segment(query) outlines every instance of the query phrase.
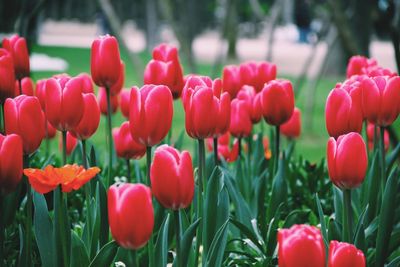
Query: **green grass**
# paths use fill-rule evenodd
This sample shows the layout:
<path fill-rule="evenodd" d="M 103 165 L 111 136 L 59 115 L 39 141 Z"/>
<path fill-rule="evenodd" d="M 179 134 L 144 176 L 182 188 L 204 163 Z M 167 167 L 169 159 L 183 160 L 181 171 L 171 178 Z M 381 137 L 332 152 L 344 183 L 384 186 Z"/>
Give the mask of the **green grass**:
<path fill-rule="evenodd" d="M 315 104 L 314 111 L 312 115 L 312 126 L 305 127 L 306 115 L 304 109 L 308 95 L 307 88 L 308 84 L 306 81 L 296 101 L 296 105 L 302 110 L 302 115 L 303 125 L 302 134 L 297 143 L 296 151 L 297 155 L 301 155 L 305 158 L 313 162 L 318 162 L 325 156 L 326 144 L 328 137 L 325 126 L 324 110 L 326 98 L 329 92 L 334 86 L 338 82 L 344 78 L 323 78 L 319 84 L 314 97 Z M 39 46 L 37 45 L 32 47 L 32 52 L 40 53 L 44 53 L 52 57 L 58 57 L 67 61 L 69 66 L 65 73 L 72 75 L 76 75 L 82 72 L 90 73 L 90 49 L 46 46 Z M 142 73 L 137 73 L 128 58 L 127 54 L 122 51 L 122 57 L 126 65 L 125 87 L 138 86 L 142 86 Z M 184 114 L 181 102 L 179 100 L 174 102 L 174 113 L 172 137 L 175 138 L 185 129 L 184 122 Z M 98 132 L 89 140 L 94 143 L 98 149 L 106 150 L 105 139 L 105 123 L 106 119 L 103 115 Z M 31 77 L 35 80 L 49 77 L 55 74 L 54 72 L 33 72 Z M 202 64 L 198 66 L 199 74 L 208 75 L 212 72 L 212 66 Z M 118 126 L 125 120 L 119 111 L 113 117 L 113 128 Z M 189 137 L 185 134 L 184 141 L 184 148 L 189 149 L 194 148 Z M 139 56 L 145 64 L 151 57 L 149 53 L 140 53 Z M 295 77 L 287 76 L 279 73 L 279 64 L 278 67 L 278 77 L 285 78 L 295 81 Z M 56 141 L 52 141 L 52 150 L 57 149 Z"/>

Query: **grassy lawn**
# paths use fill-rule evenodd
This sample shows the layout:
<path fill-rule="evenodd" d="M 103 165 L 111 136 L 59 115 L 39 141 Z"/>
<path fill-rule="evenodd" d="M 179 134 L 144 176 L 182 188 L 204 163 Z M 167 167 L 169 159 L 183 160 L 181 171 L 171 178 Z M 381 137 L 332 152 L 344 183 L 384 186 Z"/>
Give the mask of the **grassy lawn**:
<path fill-rule="evenodd" d="M 314 162 L 319 161 L 325 156 L 326 143 L 328 137 L 325 126 L 324 111 L 326 98 L 330 90 L 334 87 L 335 83 L 344 78 L 323 78 L 320 82 L 314 96 L 315 100 L 315 104 L 314 111 L 312 115 L 312 127 L 305 127 L 304 123 L 305 119 L 304 107 L 307 99 L 307 90 L 308 83 L 304 82 L 304 86 L 296 101 L 296 105 L 303 111 L 303 132 L 298 141 L 296 149 L 298 154 L 309 160 Z M 86 72 L 90 73 L 90 49 L 42 46 L 34 46 L 31 52 L 40 53 L 44 53 L 52 57 L 57 57 L 62 58 L 68 62 L 69 66 L 66 72 L 71 75 L 76 75 L 82 72 Z M 122 52 L 122 57 L 126 64 L 126 70 L 125 87 L 130 87 L 134 85 L 141 86 L 143 82 L 142 79 L 142 73 L 137 73 L 129 61 L 126 53 Z M 175 101 L 174 108 L 174 115 L 172 136 L 176 137 L 185 129 L 184 122 L 184 112 L 180 101 Z M 105 117 L 103 117 L 97 133 L 92 137 L 91 141 L 100 149 L 105 149 L 106 145 L 104 141 L 105 135 Z M 50 72 L 32 72 L 32 78 L 36 80 L 38 79 L 47 78 L 56 73 Z M 125 120 L 119 111 L 113 116 L 113 126 L 117 127 Z M 205 75 L 209 75 L 212 69 L 212 65 L 198 65 L 199 73 Z M 184 147 L 188 149 L 192 149 L 191 141 L 189 137 L 185 135 Z M 139 56 L 146 63 L 150 58 L 149 53 L 141 53 Z M 295 77 L 286 76 L 279 73 L 279 64 L 278 66 L 278 77 L 285 78 L 295 81 Z M 52 142 L 51 146 L 54 153 L 57 148 L 58 139 Z"/>

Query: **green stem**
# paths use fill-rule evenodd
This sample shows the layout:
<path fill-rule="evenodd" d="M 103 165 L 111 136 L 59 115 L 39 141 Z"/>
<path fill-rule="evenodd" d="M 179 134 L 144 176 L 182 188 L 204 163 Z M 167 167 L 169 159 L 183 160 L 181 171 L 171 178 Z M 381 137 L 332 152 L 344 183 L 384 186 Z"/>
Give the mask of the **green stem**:
<path fill-rule="evenodd" d="M 92 219 L 90 213 L 91 207 L 90 209 L 91 191 L 90 183 L 86 183 L 84 186 L 86 202 L 86 216 L 88 232 L 89 232 L 91 236 L 92 231 L 91 229 L 92 227 Z M 87 157 L 86 146 L 86 140 L 81 140 L 82 148 L 82 160 L 83 166 L 86 170 L 88 167 Z"/>
<path fill-rule="evenodd" d="M 131 178 L 131 174 L 130 159 L 128 158 L 126 159 L 127 173 L 127 181 L 130 182 Z"/>
<path fill-rule="evenodd" d="M 67 249 L 67 239 L 65 234 L 67 230 L 62 227 L 65 225 L 65 220 L 68 218 L 64 218 L 64 209 L 67 209 L 67 205 L 66 194 L 62 192 L 61 186 L 61 184 L 59 188 L 60 192 L 59 194 L 60 208 L 59 217 L 60 231 L 60 235 L 62 251 L 62 255 L 64 267 L 68 267 L 69 266 L 68 261 L 69 257 Z"/>
<path fill-rule="evenodd" d="M 381 180 L 384 186 L 386 183 L 386 167 L 385 156 L 384 137 L 384 133 L 385 129 L 382 125 L 380 128 L 380 145 L 379 147 L 380 151 L 381 175 Z M 381 187 L 384 188 L 384 187 L 385 186 Z"/>
<path fill-rule="evenodd" d="M 352 216 L 351 195 L 351 190 L 349 189 L 344 189 L 343 192 L 343 220 L 342 224 L 343 226 L 342 235 L 343 242 L 353 243 L 352 242 L 351 238 L 352 236 Z"/>
<path fill-rule="evenodd" d="M 18 79 L 19 87 L 19 94 L 22 95 L 22 79 L 20 78 Z"/>
<path fill-rule="evenodd" d="M 67 131 L 62 131 L 62 145 L 63 149 L 62 153 L 63 159 L 63 165 L 66 165 L 67 163 L 67 147 L 66 149 L 67 143 L 66 144 L 67 140 Z"/>
<path fill-rule="evenodd" d="M 205 154 L 204 139 L 198 139 L 198 182 L 199 186 L 197 202 L 197 218 L 201 218 L 203 213 L 203 192 L 205 192 L 206 182 L 204 177 L 205 165 Z M 200 225 L 197 229 L 196 239 L 195 256 L 195 262 L 194 266 L 198 266 L 199 254 L 199 250 L 201 245 L 202 235 L 202 228 L 204 228 Z"/>
<path fill-rule="evenodd" d="M 364 134 L 365 134 L 364 138 L 366 138 L 363 140 L 366 140 L 366 144 L 367 156 L 369 156 L 369 147 L 368 142 L 369 144 L 368 135 L 368 122 L 366 119 L 364 122 L 364 131 L 365 129 Z"/>
<path fill-rule="evenodd" d="M 240 136 L 238 139 L 238 154 L 239 160 L 241 160 L 242 152 L 242 141 L 241 143 L 242 139 Z"/>
<path fill-rule="evenodd" d="M 110 89 L 106 87 L 107 103 L 107 131 L 109 156 L 108 167 L 108 185 L 112 185 L 112 157 L 113 153 L 112 126 L 112 111 L 111 102 Z"/>
<path fill-rule="evenodd" d="M 274 170 L 274 175 L 277 172 L 278 168 L 279 157 L 280 149 L 280 127 L 279 125 L 275 127 L 276 132 L 275 133 L 275 153 Z"/>
<path fill-rule="evenodd" d="M 139 259 L 137 255 L 137 251 L 135 250 L 131 250 L 131 254 L 132 262 L 133 263 L 135 267 L 139 267 L 140 266 L 139 263 Z"/>
<path fill-rule="evenodd" d="M 213 139 L 213 146 L 214 158 L 214 162 L 216 166 L 219 165 L 218 154 L 218 139 L 219 138 L 215 137 Z"/>
<path fill-rule="evenodd" d="M 251 167 L 251 163 L 252 147 L 252 134 L 251 134 L 247 137 L 248 151 L 248 156 L 247 160 L 248 166 L 248 172 L 251 176 L 252 172 Z"/>
<path fill-rule="evenodd" d="M 82 160 L 83 166 L 86 170 L 88 167 L 87 157 L 86 146 L 86 140 L 81 140 L 82 148 Z"/>
<path fill-rule="evenodd" d="M 152 157 L 151 153 L 152 147 L 148 146 L 147 148 L 146 146 L 146 167 L 147 171 L 146 175 L 147 179 L 147 185 L 150 186 L 151 186 L 150 175 L 151 159 Z M 155 266 L 154 259 L 154 247 L 153 236 L 151 236 L 148 243 L 148 251 L 149 263 L 149 267 L 153 267 Z"/>
<path fill-rule="evenodd" d="M 178 210 L 174 210 L 175 224 L 176 243 L 176 260 L 175 258 L 176 263 L 175 267 L 182 267 L 181 258 L 180 238 L 181 233 L 180 232 L 181 227 L 180 226 L 180 211 Z"/>
<path fill-rule="evenodd" d="M 31 263 L 32 261 L 31 257 L 32 253 L 32 192 L 31 187 L 27 178 L 26 176 L 27 191 L 26 195 L 27 199 L 26 210 L 27 208 L 26 229 L 25 228 L 26 236 L 26 240 L 25 238 L 26 244 L 25 243 L 26 251 L 26 257 L 25 259 L 27 263 Z M 24 168 L 29 168 L 29 155 L 24 155 L 23 160 Z"/>
<path fill-rule="evenodd" d="M 5 126 L 4 111 L 4 103 L 1 103 L 0 107 L 1 109 L 1 123 L 0 128 L 1 126 L 0 130 L 3 135 L 5 132 Z"/>

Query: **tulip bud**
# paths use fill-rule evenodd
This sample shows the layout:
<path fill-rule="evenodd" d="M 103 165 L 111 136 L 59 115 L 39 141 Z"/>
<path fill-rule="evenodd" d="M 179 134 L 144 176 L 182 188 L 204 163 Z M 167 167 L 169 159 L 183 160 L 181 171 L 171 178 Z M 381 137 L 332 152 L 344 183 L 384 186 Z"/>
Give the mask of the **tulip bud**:
<path fill-rule="evenodd" d="M 354 75 L 358 75 L 367 74 L 367 69 L 370 67 L 377 66 L 377 64 L 376 60 L 367 58 L 367 57 L 356 55 L 358 56 L 352 56 L 349 61 L 347 67 L 346 75 L 348 79 L 349 78 Z"/>
<path fill-rule="evenodd" d="M 89 93 L 94 93 L 93 83 L 91 78 L 89 74 L 85 73 L 82 73 L 77 76 L 77 77 L 81 79 L 82 85 L 82 93 L 86 94 Z"/>
<path fill-rule="evenodd" d="M 261 94 L 256 92 L 253 86 L 245 85 L 244 85 L 239 92 L 237 96 L 237 98 L 241 100 L 245 100 L 248 104 L 252 123 L 254 124 L 258 123 L 261 119 L 262 115 L 261 96 Z"/>
<path fill-rule="evenodd" d="M 20 136 L 15 134 L 5 135 L 0 134 L 0 191 L 0 195 L 3 195 L 13 191 L 20 182 L 22 177 L 23 157 L 22 155 L 23 151 L 22 140 Z"/>
<path fill-rule="evenodd" d="M 129 121 L 127 121 L 122 124 L 120 128 L 114 128 L 112 132 L 115 145 L 116 152 L 118 157 L 128 159 L 139 159 L 143 157 L 146 152 L 146 146 L 143 145 L 134 141 L 132 138 L 130 131 Z"/>
<path fill-rule="evenodd" d="M 240 65 L 239 73 L 240 71 L 241 86 L 246 85 L 253 86 L 256 92 L 260 92 L 263 88 L 266 83 L 272 80 L 275 80 L 277 71 L 276 69 L 276 65 L 268 62 L 260 62 L 260 63 L 250 61 Z"/>
<path fill-rule="evenodd" d="M 182 97 L 185 113 L 185 123 L 186 131 L 191 138 L 202 139 L 213 137 L 217 137 L 225 133 L 229 129 L 230 117 L 230 99 L 229 94 L 225 92 L 221 94 L 221 89 L 222 87 L 221 80 L 217 79 L 214 81 L 207 77 L 196 76 L 192 76 L 188 78 L 183 90 Z"/>
<path fill-rule="evenodd" d="M 96 131 L 98 127 L 100 120 L 100 110 L 95 96 L 92 92 L 87 94 L 83 94 L 84 106 L 84 110 L 83 115 L 79 123 L 70 133 L 76 138 L 83 140 L 89 139 Z"/>
<path fill-rule="evenodd" d="M 142 184 L 131 184 L 128 183 L 124 184 L 113 184 L 108 191 L 108 218 L 111 231 L 113 237 L 119 245 L 127 249 L 138 249 L 144 246 L 151 236 L 154 224 L 154 213 L 150 188 Z"/>
<path fill-rule="evenodd" d="M 84 102 L 82 94 L 82 83 L 80 78 L 69 78 L 65 76 L 58 76 L 58 78 L 52 78 L 47 80 L 45 89 L 46 93 L 45 105 L 46 107 L 46 115 L 49 122 L 57 129 L 61 131 L 69 131 L 74 129 L 79 124 L 84 112 Z"/>
<path fill-rule="evenodd" d="M 389 126 L 395 121 L 399 114 L 400 92 L 400 76 L 390 77 L 384 76 L 379 76 L 377 77 L 364 79 L 361 83 L 362 93 L 362 108 L 364 116 L 369 122 L 382 126 Z"/>
<path fill-rule="evenodd" d="M 45 126 L 46 128 L 46 133 L 45 138 L 47 139 L 51 139 L 55 137 L 57 132 L 57 130 L 46 120 Z"/>
<path fill-rule="evenodd" d="M 375 125 L 371 123 L 368 123 L 367 127 L 367 131 L 368 147 L 371 151 L 374 147 L 374 145 Z M 390 140 L 389 133 L 385 128 L 384 133 L 384 146 L 386 152 L 388 150 L 390 145 Z M 381 130 L 377 129 L 377 140 L 380 140 L 380 131 Z"/>
<path fill-rule="evenodd" d="M 4 107 L 5 130 L 7 134 L 18 134 L 22 138 L 24 154 L 29 155 L 38 149 L 45 135 L 45 118 L 38 99 L 32 96 L 21 95 L 13 99 L 10 98 L 6 100 Z"/>
<path fill-rule="evenodd" d="M 76 138 L 68 131 L 66 137 L 66 154 L 69 156 L 74 151 L 76 147 L 78 142 Z M 62 151 L 63 149 L 63 142 L 62 137 L 60 134 L 59 143 L 59 150 Z"/>
<path fill-rule="evenodd" d="M 43 80 L 37 80 L 36 84 L 35 95 L 38 99 L 41 105 L 43 111 L 45 112 L 45 108 L 46 92 L 46 80 L 42 79 Z"/>
<path fill-rule="evenodd" d="M 325 249 L 322 236 L 319 229 L 313 226 L 303 225 L 293 225 L 291 228 L 278 230 L 278 263 L 279 267 L 325 267 Z"/>
<path fill-rule="evenodd" d="M 328 267 L 366 267 L 365 257 L 362 251 L 357 249 L 354 245 L 343 242 L 331 241 L 330 244 L 329 250 Z"/>
<path fill-rule="evenodd" d="M 111 96 L 114 96 L 119 94 L 123 87 L 125 80 L 125 65 L 121 60 L 120 67 L 120 73 L 119 77 L 117 81 L 114 85 L 111 86 L 110 91 Z"/>
<path fill-rule="evenodd" d="M 25 95 L 32 96 L 34 95 L 34 83 L 30 77 L 25 77 L 20 81 L 16 80 L 15 83 L 15 91 L 14 95 L 16 96 L 20 95 L 20 92 Z"/>
<path fill-rule="evenodd" d="M 291 82 L 286 80 L 273 80 L 266 84 L 263 89 L 261 93 L 261 102 L 263 113 L 264 118 L 267 123 L 276 126 L 278 126 L 288 121 L 292 115 L 294 108 L 294 94 Z"/>
<path fill-rule="evenodd" d="M 230 125 L 229 132 L 234 136 L 238 138 L 246 137 L 250 135 L 251 133 L 252 128 L 252 124 L 250 114 L 249 106 L 247 102 L 243 100 L 236 98 L 231 103 L 231 112 Z"/>
<path fill-rule="evenodd" d="M 109 35 L 105 35 L 97 39 L 92 43 L 91 52 L 91 72 L 92 78 L 96 85 L 110 89 L 118 80 L 121 74 L 121 62 L 117 39 L 114 37 Z"/>
<path fill-rule="evenodd" d="M 168 87 L 161 85 L 144 85 L 140 90 L 136 87 L 132 87 L 130 98 L 130 110 L 129 115 L 130 127 L 133 140 L 149 147 L 160 143 L 162 139 L 164 139 L 171 127 L 173 114 L 173 102 L 172 95 Z"/>
<path fill-rule="evenodd" d="M 301 112 L 296 106 L 290 120 L 285 123 L 281 125 L 280 130 L 281 134 L 282 134 L 288 138 L 297 138 L 300 136 L 301 132 Z"/>
<path fill-rule="evenodd" d="M 241 83 L 239 71 L 239 67 L 234 65 L 228 65 L 223 68 L 222 80 L 223 86 L 223 91 L 229 93 L 231 99 L 234 99 L 238 93 L 241 88 Z"/>
<path fill-rule="evenodd" d="M 166 208 L 170 208 L 176 210 L 188 207 L 192 201 L 194 193 L 194 181 L 192 161 L 191 157 L 188 151 L 184 151 L 181 153 L 176 149 L 167 145 L 162 145 L 155 150 L 153 162 L 151 166 L 150 176 L 153 194 L 162 205 Z"/>
<path fill-rule="evenodd" d="M 129 119 L 129 108 L 130 96 L 131 90 L 129 89 L 125 89 L 121 91 L 120 96 L 120 106 L 121 112 L 125 118 Z"/>
<path fill-rule="evenodd" d="M 363 139 L 360 134 L 352 132 L 341 136 L 336 140 L 332 137 L 329 139 L 327 147 L 327 154 L 328 170 L 331 181 L 338 187 L 342 189 L 349 189 L 357 187 L 363 182 L 367 170 L 368 162 L 366 147 Z"/>
<path fill-rule="evenodd" d="M 14 65 L 13 60 L 11 55 L 8 51 L 4 49 L 0 49 L 0 78 L 1 76 L 0 83 L 0 104 L 4 104 L 5 100 L 10 97 L 13 97 L 15 92 L 15 80 Z"/>
<path fill-rule="evenodd" d="M 97 99 L 101 114 L 102 114 L 106 116 L 108 113 L 107 100 L 106 89 L 102 87 L 100 87 L 98 91 L 98 94 Z M 119 95 L 110 95 L 111 109 L 112 114 L 116 113 L 116 112 L 118 108 L 119 99 Z"/>
<path fill-rule="evenodd" d="M 29 76 L 30 69 L 29 60 L 29 55 L 25 38 L 21 37 L 17 35 L 13 35 L 10 39 L 6 38 L 3 39 L 2 45 L 11 55 L 13 59 L 16 78 L 19 79 Z"/>
<path fill-rule="evenodd" d="M 335 138 L 341 135 L 351 132 L 361 132 L 362 129 L 363 117 L 361 102 L 362 93 L 359 82 L 349 80 L 342 84 L 337 84 L 335 88 L 329 93 L 326 103 L 325 111 L 326 127 L 329 135 Z"/>

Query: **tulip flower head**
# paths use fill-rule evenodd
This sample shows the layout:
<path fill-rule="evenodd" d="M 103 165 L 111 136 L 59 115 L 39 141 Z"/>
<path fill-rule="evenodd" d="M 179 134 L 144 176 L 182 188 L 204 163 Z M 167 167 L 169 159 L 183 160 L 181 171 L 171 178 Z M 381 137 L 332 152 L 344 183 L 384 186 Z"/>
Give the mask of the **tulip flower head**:
<path fill-rule="evenodd" d="M 153 230 L 154 222 L 154 213 L 150 188 L 142 184 L 132 184 L 127 183 L 123 184 L 113 184 L 108 191 L 108 218 L 111 231 L 113 237 L 119 245 L 127 249 L 138 249 L 144 246 L 150 238 Z"/>
<path fill-rule="evenodd" d="M 280 130 L 282 134 L 288 138 L 297 138 L 300 136 L 301 132 L 301 111 L 296 106 L 290 120 L 285 123 L 281 125 Z"/>
<path fill-rule="evenodd" d="M 219 137 L 218 138 L 218 157 L 219 159 L 223 158 L 226 162 L 232 162 L 236 161 L 238 157 L 239 147 L 239 143 L 237 139 L 234 140 L 232 146 L 230 143 L 230 136 L 231 136 L 229 132 L 226 132 L 225 134 Z M 207 141 L 207 148 L 211 153 L 213 150 L 213 138 L 208 138 Z"/>
<path fill-rule="evenodd" d="M 180 153 L 177 149 L 167 145 L 162 145 L 155 150 L 153 162 L 151 166 L 150 174 L 152 189 L 153 193 L 159 202 L 166 208 L 170 208 L 176 210 L 188 207 L 192 201 L 194 193 L 194 181 L 192 161 L 191 157 L 188 151 L 184 151 Z"/>
<path fill-rule="evenodd" d="M 368 147 L 371 151 L 374 147 L 374 145 L 375 125 L 371 123 L 368 123 L 367 127 L 367 131 Z M 384 132 L 384 146 L 386 152 L 389 148 L 390 144 L 390 139 L 388 130 L 385 129 Z M 380 131 L 381 130 L 377 129 L 377 140 L 381 139 L 380 138 Z"/>
<path fill-rule="evenodd" d="M 278 230 L 278 263 L 279 267 L 325 267 L 325 249 L 322 236 L 320 230 L 314 226 L 302 225 L 293 225 L 291 228 Z"/>
<path fill-rule="evenodd" d="M 22 140 L 20 136 L 15 134 L 5 135 L 0 134 L 0 195 L 4 195 L 13 191 L 22 179 L 23 153 L 23 149 Z"/>
<path fill-rule="evenodd" d="M 231 107 L 230 126 L 229 131 L 234 137 L 241 138 L 249 136 L 251 133 L 252 128 L 251 113 L 251 107 L 247 101 L 236 98 L 231 103 Z"/>
<path fill-rule="evenodd" d="M 253 86 L 244 85 L 239 92 L 237 96 L 238 99 L 247 101 L 249 108 L 251 120 L 253 124 L 257 123 L 261 120 L 262 116 L 261 95 L 260 93 L 256 93 L 256 92 Z"/>
<path fill-rule="evenodd" d="M 331 241 L 329 248 L 328 267 L 366 267 L 366 262 L 365 257 L 362 251 L 357 249 L 354 245 L 348 243 L 335 241 Z"/>
<path fill-rule="evenodd" d="M 15 71 L 16 78 L 19 79 L 29 76 L 30 68 L 29 59 L 29 55 L 25 38 L 14 35 L 10 38 L 4 38 L 2 44 L 3 48 L 5 48 L 11 55 L 13 59 Z"/>
<path fill-rule="evenodd" d="M 89 139 L 96 131 L 98 127 L 100 120 L 100 109 L 95 96 L 93 93 L 83 94 L 84 106 L 84 110 L 83 115 L 79 123 L 70 133 L 76 138 L 83 140 Z"/>
<path fill-rule="evenodd" d="M 20 88 L 23 95 L 33 96 L 34 94 L 34 84 L 33 80 L 29 77 L 25 77 L 20 80 L 19 82 L 18 79 L 15 83 L 15 96 L 21 95 L 20 94 Z M 21 88 L 19 87 L 21 86 Z M 21 82 L 21 85 L 20 84 Z"/>
<path fill-rule="evenodd" d="M 276 65 L 268 62 L 258 62 L 260 63 L 249 61 L 251 62 L 246 62 L 241 64 L 239 70 L 240 77 L 241 81 L 241 86 L 245 85 L 249 85 L 255 88 L 256 92 L 260 92 L 263 88 L 265 84 L 271 81 L 276 79 L 277 71 Z"/>
<path fill-rule="evenodd" d="M 82 87 L 82 93 L 86 94 L 90 93 L 94 93 L 94 91 L 92 79 L 90 75 L 86 73 L 82 73 L 77 76 L 79 78 L 80 78 L 83 84 Z"/>
<path fill-rule="evenodd" d="M 98 91 L 98 94 L 97 99 L 101 114 L 102 114 L 106 116 L 108 113 L 107 102 L 107 98 L 106 89 L 102 87 L 100 87 Z M 111 97 L 110 95 L 111 109 L 112 114 L 116 113 L 119 103 L 119 95 L 112 95 Z"/>
<path fill-rule="evenodd" d="M 241 81 L 239 71 L 239 66 L 232 65 L 228 65 L 223 68 L 222 80 L 223 86 L 223 90 L 224 92 L 228 92 L 232 100 L 233 99 L 234 99 L 238 93 L 241 88 Z"/>
<path fill-rule="evenodd" d="M 358 56 L 352 56 L 349 61 L 347 67 L 346 75 L 348 79 L 349 78 L 354 75 L 368 74 L 367 73 L 367 69 L 372 67 L 377 66 L 377 61 L 374 59 L 370 59 L 366 57 L 357 55 Z"/>
<path fill-rule="evenodd" d="M 10 97 L 13 97 L 15 93 L 15 78 L 14 65 L 13 60 L 11 55 L 7 50 L 0 48 L 0 78 L 1 76 L 0 83 L 0 104 L 4 104 L 5 100 Z"/>
<path fill-rule="evenodd" d="M 123 89 L 120 94 L 120 107 L 122 115 L 127 119 L 129 119 L 129 113 L 130 95 L 130 89 Z"/>
<path fill-rule="evenodd" d="M 363 182 L 367 170 L 368 162 L 366 147 L 363 139 L 360 134 L 352 132 L 341 136 L 336 140 L 332 137 L 329 139 L 327 147 L 327 154 L 328 170 L 331 181 L 338 187 L 342 189 L 349 189 L 357 187 Z"/>
<path fill-rule="evenodd" d="M 128 159 L 139 159 L 143 157 L 146 152 L 146 146 L 133 140 L 131 134 L 130 130 L 129 121 L 127 121 L 122 124 L 120 128 L 114 128 L 112 132 L 114 140 L 116 152 L 118 157 Z"/>
<path fill-rule="evenodd" d="M 24 173 L 28 178 L 29 182 L 34 189 L 39 193 L 44 194 L 54 190 L 57 186 L 61 185 L 62 192 L 68 193 L 73 190 L 77 190 L 79 189 L 99 173 L 100 169 L 97 167 L 93 167 L 86 170 L 84 167 L 75 164 L 73 165 L 66 165 L 60 168 L 56 168 L 50 165 L 46 166 L 44 170 L 31 168 L 24 169 Z"/>

